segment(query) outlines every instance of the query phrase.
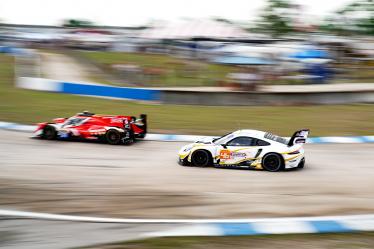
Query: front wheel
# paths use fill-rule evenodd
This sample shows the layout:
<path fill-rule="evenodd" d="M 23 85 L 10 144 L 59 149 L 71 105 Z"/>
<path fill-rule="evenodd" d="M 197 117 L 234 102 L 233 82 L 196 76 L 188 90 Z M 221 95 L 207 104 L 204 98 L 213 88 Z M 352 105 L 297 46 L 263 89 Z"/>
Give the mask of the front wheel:
<path fill-rule="evenodd" d="M 194 166 L 202 167 L 206 167 L 210 165 L 212 160 L 212 158 L 209 152 L 205 150 L 198 150 L 194 152 L 193 153 L 191 157 L 191 161 Z"/>
<path fill-rule="evenodd" d="M 284 161 L 280 154 L 274 153 L 269 153 L 265 155 L 262 160 L 262 165 L 265 170 L 272 172 L 276 172 L 282 170 L 284 167 Z"/>
<path fill-rule="evenodd" d="M 55 127 L 48 125 L 44 127 L 42 134 L 42 138 L 46 139 L 47 140 L 53 140 L 57 138 L 57 132 L 55 128 Z"/>
<path fill-rule="evenodd" d="M 116 145 L 121 143 L 121 133 L 119 131 L 112 129 L 111 129 L 107 131 L 105 137 L 107 142 L 112 145 Z"/>

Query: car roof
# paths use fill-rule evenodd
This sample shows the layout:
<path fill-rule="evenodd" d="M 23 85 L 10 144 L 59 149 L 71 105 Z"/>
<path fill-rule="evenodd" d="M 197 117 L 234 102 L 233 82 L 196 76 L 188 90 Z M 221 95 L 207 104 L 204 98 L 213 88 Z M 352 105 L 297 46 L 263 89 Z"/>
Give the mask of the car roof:
<path fill-rule="evenodd" d="M 277 140 L 271 139 L 270 139 L 264 135 L 268 134 L 272 135 L 274 135 L 269 132 L 267 132 L 256 130 L 247 129 L 243 130 L 239 130 L 234 132 L 235 135 L 238 136 L 246 136 L 261 139 L 265 140 L 272 143 L 275 142 L 279 143 L 277 144 L 281 144 L 285 145 L 287 143 L 285 142 L 281 142 Z M 282 138 L 284 137 L 279 136 L 277 136 Z M 288 140 L 284 140 L 286 141 Z M 287 138 L 284 138 L 285 139 Z"/>
<path fill-rule="evenodd" d="M 240 130 L 233 132 L 236 134 L 234 135 L 243 136 L 248 136 L 258 138 L 264 138 L 264 136 L 266 132 L 257 130 L 247 129 L 242 129 L 244 130 Z"/>

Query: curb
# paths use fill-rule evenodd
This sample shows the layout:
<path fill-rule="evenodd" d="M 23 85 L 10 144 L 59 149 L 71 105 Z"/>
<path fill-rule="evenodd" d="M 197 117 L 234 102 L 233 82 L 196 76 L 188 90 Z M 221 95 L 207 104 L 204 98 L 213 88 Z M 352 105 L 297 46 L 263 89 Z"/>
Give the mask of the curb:
<path fill-rule="evenodd" d="M 314 144 L 325 144 L 344 143 L 342 144 L 349 143 L 374 143 L 374 136 L 341 136 L 319 137 L 313 137 L 307 139 L 307 143 Z M 214 137 L 212 136 L 183 135 L 161 134 L 148 134 L 144 140 L 155 141 L 165 141 L 169 142 L 173 141 L 178 142 L 193 142 L 209 137 Z M 25 125 L 14 123 L 8 122 L 4 122 L 0 121 L 0 129 L 12 130 L 16 131 L 31 132 L 35 130 L 36 126 L 30 125 Z"/>
<path fill-rule="evenodd" d="M 264 219 L 259 221 L 243 222 L 207 223 L 189 225 L 169 230 L 144 234 L 149 237 L 201 236 L 232 236 L 255 235 L 291 234 L 324 233 L 363 232 L 374 231 L 374 215 L 364 217 L 345 216 L 337 217 L 312 217 L 307 220 L 300 218 L 292 218 Z"/>
<path fill-rule="evenodd" d="M 144 237 L 188 236 L 228 236 L 251 235 L 280 234 L 311 233 L 332 233 L 349 232 L 374 231 L 374 214 L 362 215 L 332 216 L 306 217 L 263 218 L 261 219 L 134 219 L 106 218 L 82 216 L 65 215 L 44 213 L 30 212 L 11 210 L 0 210 L 0 216 L 11 218 L 50 220 L 61 221 L 82 222 L 105 223 L 142 224 L 165 224 L 186 225 L 169 230 L 159 232 L 145 233 Z"/>

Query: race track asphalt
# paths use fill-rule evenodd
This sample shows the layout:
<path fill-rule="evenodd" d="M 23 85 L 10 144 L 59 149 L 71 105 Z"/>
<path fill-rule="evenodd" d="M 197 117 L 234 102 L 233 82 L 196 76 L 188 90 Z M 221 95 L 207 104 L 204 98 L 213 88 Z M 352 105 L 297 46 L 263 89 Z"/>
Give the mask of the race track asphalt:
<path fill-rule="evenodd" d="M 0 135 L 0 208 L 67 214 L 72 214 L 107 217 L 138 218 L 237 218 L 359 214 L 374 213 L 374 144 L 310 144 L 305 146 L 307 162 L 306 168 L 302 170 L 274 173 L 264 171 L 185 167 L 177 165 L 177 150 L 186 143 L 141 141 L 130 146 L 113 146 L 104 144 L 81 142 L 46 141 L 29 138 L 29 133 L 1 130 Z M 0 220 L 0 232 L 12 226 Z M 73 236 L 70 241 L 76 241 Z"/>

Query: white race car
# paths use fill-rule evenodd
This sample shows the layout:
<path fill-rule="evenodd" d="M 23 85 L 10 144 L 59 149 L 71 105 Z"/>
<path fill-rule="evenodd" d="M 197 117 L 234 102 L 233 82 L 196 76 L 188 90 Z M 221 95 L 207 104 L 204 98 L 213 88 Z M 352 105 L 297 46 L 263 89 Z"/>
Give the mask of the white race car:
<path fill-rule="evenodd" d="M 230 133 L 218 138 L 209 138 L 184 146 L 179 152 L 179 164 L 203 167 L 211 166 L 222 167 L 236 167 L 243 168 L 262 169 L 273 172 L 294 168 L 304 168 L 305 160 L 303 145 L 305 143 L 309 133 L 309 129 L 304 129 L 295 132 L 291 138 L 287 139 L 268 132 L 253 130 L 240 130 Z"/>

